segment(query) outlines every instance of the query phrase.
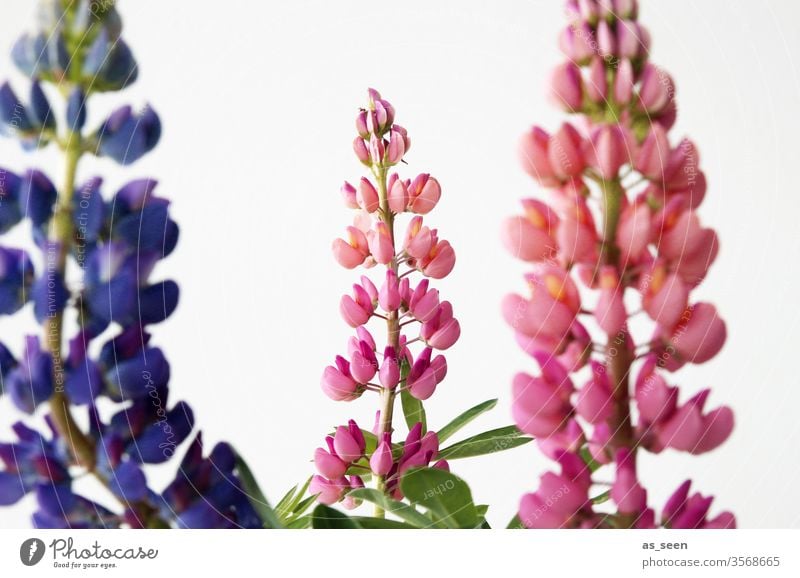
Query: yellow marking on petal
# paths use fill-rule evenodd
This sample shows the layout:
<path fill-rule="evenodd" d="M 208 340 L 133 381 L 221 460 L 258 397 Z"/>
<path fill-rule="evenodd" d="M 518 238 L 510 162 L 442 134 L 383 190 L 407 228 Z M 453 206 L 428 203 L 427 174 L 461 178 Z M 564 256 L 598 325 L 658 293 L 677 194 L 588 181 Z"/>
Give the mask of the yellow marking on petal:
<path fill-rule="evenodd" d="M 657 294 L 663 286 L 665 282 L 667 275 L 666 269 L 663 265 L 657 267 L 654 269 L 651 277 L 650 286 L 649 286 L 651 294 Z"/>
<path fill-rule="evenodd" d="M 616 273 L 608 272 L 601 273 L 599 284 L 600 288 L 605 289 L 613 289 L 618 285 Z"/>
<path fill-rule="evenodd" d="M 564 302 L 566 299 L 566 287 L 564 281 L 555 275 L 545 275 L 544 280 L 544 286 L 548 293 L 556 300 Z"/>
<path fill-rule="evenodd" d="M 534 207 L 530 206 L 526 208 L 526 217 L 536 228 L 541 229 L 545 229 L 547 225 L 547 221 L 542 213 Z"/>

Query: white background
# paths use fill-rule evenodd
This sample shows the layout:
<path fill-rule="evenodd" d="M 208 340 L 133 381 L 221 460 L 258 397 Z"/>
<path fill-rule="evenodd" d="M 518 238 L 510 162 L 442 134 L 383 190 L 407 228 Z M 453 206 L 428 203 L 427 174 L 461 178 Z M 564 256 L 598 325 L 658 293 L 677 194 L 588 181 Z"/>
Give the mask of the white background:
<path fill-rule="evenodd" d="M 560 59 L 555 40 L 564 22 L 560 0 L 360 2 L 353 1 L 207 2 L 141 0 L 120 3 L 127 35 L 141 66 L 140 80 L 124 94 L 99 97 L 90 118 L 95 122 L 121 101 L 152 102 L 165 123 L 162 145 L 128 170 L 91 158 L 80 167 L 82 178 L 98 173 L 107 177 L 106 195 L 130 178 L 157 176 L 182 228 L 180 247 L 157 271 L 182 284 L 181 307 L 167 323 L 154 328 L 155 342 L 165 348 L 173 367 L 172 398 L 189 400 L 209 442 L 227 438 L 246 456 L 272 500 L 313 471 L 309 459 L 327 431 L 351 416 L 370 426 L 377 400 L 369 395 L 351 404 L 333 403 L 319 391 L 320 371 L 343 349 L 350 330 L 338 317 L 338 299 L 356 277 L 335 264 L 328 248 L 352 217 L 338 200 L 341 181 L 359 179 L 361 168 L 351 153 L 354 112 L 364 102 L 366 86 L 376 86 L 395 106 L 413 141 L 405 175 L 431 171 L 443 184 L 443 199 L 429 219 L 455 247 L 459 258 L 454 274 L 438 284 L 461 320 L 464 336 L 448 355 L 450 373 L 428 405 L 429 422 L 435 429 L 466 408 L 487 398 L 501 397 L 500 406 L 470 431 L 509 424 L 510 377 L 518 370 L 534 371 L 534 363 L 518 350 L 498 311 L 504 293 L 522 290 L 523 265 L 505 254 L 497 238 L 500 221 L 518 210 L 517 200 L 538 190 L 516 165 L 515 145 L 519 134 L 534 122 L 553 129 L 563 118 L 545 98 L 545 80 Z M 725 402 L 736 410 L 737 426 L 727 445 L 698 458 L 674 453 L 643 457 L 643 482 L 650 492 L 650 504 L 659 508 L 672 490 L 689 476 L 701 491 L 717 495 L 714 510 L 732 509 L 745 527 L 800 527 L 796 493 L 800 481 L 798 365 L 797 255 L 800 251 L 797 180 L 800 79 L 794 62 L 800 52 L 798 3 L 733 0 L 657 2 L 645 1 L 640 15 L 653 34 L 653 59 L 677 79 L 680 118 L 674 136 L 689 135 L 698 143 L 711 187 L 700 214 L 721 236 L 722 254 L 697 296 L 717 304 L 729 327 L 729 343 L 713 362 L 683 370 L 674 377 L 686 394 L 713 385 L 711 407 Z M 491 503 L 490 523 L 506 525 L 523 491 L 532 491 L 548 463 L 532 445 L 511 452 L 452 464 L 471 484 L 477 503 Z M 17 170 L 37 163 L 57 178 L 61 170 L 53 150 L 25 157 L 11 141 L 1 141 L 0 165 Z M 0 20 L 2 50 L 33 20 L 33 3 L 5 2 Z M 30 501 L 0 512 L 0 526 L 25 527 L 33 505 Z M 0 321 L 0 338 L 18 350 L 25 314 Z M 6 399 L 0 399 L 0 439 L 9 439 L 8 425 L 18 417 Z M 0 77 L 11 77 L 20 93 L 26 85 L 3 57 Z"/>

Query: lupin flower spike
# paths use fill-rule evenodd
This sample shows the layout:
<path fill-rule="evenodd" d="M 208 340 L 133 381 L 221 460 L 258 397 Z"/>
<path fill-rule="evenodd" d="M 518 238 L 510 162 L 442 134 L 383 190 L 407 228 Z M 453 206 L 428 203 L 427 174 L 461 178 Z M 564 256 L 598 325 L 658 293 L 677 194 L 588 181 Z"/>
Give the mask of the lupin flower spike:
<path fill-rule="evenodd" d="M 150 326 L 168 319 L 178 305 L 179 291 L 175 281 L 150 279 L 154 266 L 174 250 L 180 232 L 171 217 L 168 200 L 155 195 L 156 181 L 145 179 L 128 182 L 110 200 L 103 197 L 100 177 L 76 182 L 79 163 L 86 154 L 105 155 L 121 164 L 133 163 L 157 145 L 161 131 L 160 119 L 150 106 L 135 113 L 129 105 L 116 110 L 97 130 L 85 131 L 88 103 L 94 93 L 120 90 L 135 81 L 139 69 L 128 45 L 120 37 L 122 25 L 114 3 L 40 1 L 38 31 L 22 36 L 13 48 L 13 61 L 31 80 L 30 98 L 22 102 L 8 83 L 0 85 L 0 132 L 16 139 L 27 149 L 57 144 L 68 166 L 63 184 L 56 186 L 42 171 L 30 170 L 19 176 L 0 167 L 0 235 L 29 220 L 34 246 L 42 253 L 47 266 L 36 272 L 27 250 L 0 247 L 0 315 L 11 315 L 32 300 L 35 317 L 42 327 L 42 337 L 27 336 L 18 359 L 0 342 L 0 393 L 5 392 L 19 411 L 25 414 L 43 413 L 50 430 L 46 436 L 18 421 L 12 428 L 17 441 L 0 444 L 0 505 L 12 505 L 30 493 L 36 496 L 37 509 L 32 518 L 37 528 L 181 527 L 204 528 L 263 527 L 266 522 L 249 501 L 241 474 L 242 462 L 227 443 L 219 443 L 204 458 L 200 432 L 194 432 L 194 414 L 186 402 L 169 400 L 170 365 L 161 349 L 151 343 Z M 160 494 L 147 486 L 147 465 L 168 462 L 188 438 L 193 436 L 174 480 Z M 92 473 L 119 500 L 115 508 L 106 508 L 77 493 L 72 480 L 83 473 Z M 57 125 L 47 94 L 65 94 L 63 126 Z M 82 271 L 82 284 L 73 287 L 66 282 L 71 269 Z M 89 429 L 81 428 L 75 414 L 78 409 L 88 414 Z M 74 330 L 62 322 L 67 312 L 80 322 Z M 91 346 L 103 339 L 98 356 Z"/>
<path fill-rule="evenodd" d="M 389 496 L 399 497 L 398 476 L 411 467 L 434 463 L 438 449 L 435 432 L 426 432 L 423 422 L 407 420 L 412 430 L 409 440 L 426 440 L 426 451 L 407 445 L 399 455 L 393 455 L 394 412 L 396 397 L 402 397 L 404 409 L 413 406 L 424 420 L 421 401 L 430 397 L 446 375 L 446 357 L 433 352 L 451 348 L 461 333 L 450 302 L 440 300 L 438 291 L 430 287 L 428 278 L 440 279 L 451 273 L 456 255 L 448 242 L 439 238 L 437 231 L 423 224 L 423 217 L 433 210 L 442 196 L 440 183 L 427 173 L 408 180 L 391 171 L 401 163 L 411 144 L 407 131 L 395 123 L 395 108 L 376 91 L 369 89 L 367 107 L 358 112 L 353 149 L 359 161 L 369 168 L 370 176 L 361 178 L 357 186 L 346 182 L 340 191 L 346 206 L 357 211 L 353 225 L 332 245 L 335 260 L 349 270 L 362 265 L 378 272 L 372 278 L 364 276 L 340 301 L 340 312 L 345 322 L 357 331 L 349 342 L 347 354 L 337 356 L 334 364 L 325 369 L 320 383 L 325 394 L 337 401 L 351 401 L 366 393 L 377 393 L 379 410 L 373 435 L 377 441 L 366 455 L 362 431 L 352 419 L 348 425 L 337 428 L 328 449 L 319 448 L 314 455 L 318 474 L 312 481 L 310 490 L 324 505 L 341 501 L 346 508 L 355 504 L 346 498 L 349 490 L 357 488 L 344 472 L 360 468 L 375 477 L 375 488 Z M 408 213 L 413 214 L 404 237 L 399 225 L 399 218 Z M 385 343 L 376 342 L 377 330 L 382 324 Z M 411 280 L 415 272 L 425 277 L 414 286 Z M 436 467 L 446 468 L 446 461 Z"/>
<path fill-rule="evenodd" d="M 550 134 L 537 126 L 523 136 L 519 148 L 522 167 L 552 195 L 550 205 L 535 199 L 523 199 L 524 214 L 505 221 L 502 236 L 507 250 L 535 268 L 528 278 L 531 296 L 510 295 L 503 301 L 503 313 L 521 346 L 537 360 L 541 375 L 517 374 L 513 386 L 513 414 L 519 429 L 536 437 L 541 451 L 561 465 L 561 474 L 545 473 L 538 490 L 522 497 L 518 516 L 523 525 L 532 528 L 652 528 L 733 528 L 735 517 L 727 511 L 707 520 L 711 499 L 689 494 L 689 481 L 680 486 L 658 519 L 637 476 L 637 454 L 641 449 L 655 453 L 671 449 L 700 455 L 724 443 L 734 427 L 733 412 L 726 406 L 705 410 L 708 389 L 687 397 L 667 383 L 667 374 L 688 363 L 704 363 L 717 355 L 726 339 L 726 326 L 712 304 L 692 301 L 691 293 L 705 277 L 719 250 L 715 231 L 702 226 L 697 213 L 707 190 L 696 146 L 686 138 L 675 145 L 668 134 L 676 119 L 675 84 L 667 73 L 650 62 L 650 34 L 638 21 L 637 1 L 568 0 L 569 24 L 561 36 L 561 48 L 568 60 L 553 71 L 550 94 L 557 105 L 581 119 Z M 593 509 L 591 467 L 606 465 L 616 471 L 609 496 L 616 509 L 610 514 Z M 642 312 L 655 324 L 652 335 L 633 338 L 628 325 L 630 313 L 623 298 L 627 292 L 639 292 Z M 596 294 L 593 311 L 581 300 L 578 283 Z M 586 326 L 594 322 L 606 343 L 593 344 Z M 590 369 L 590 378 L 574 383 L 583 367 Z M 600 214 L 592 214 L 591 206 L 601 206 Z"/>

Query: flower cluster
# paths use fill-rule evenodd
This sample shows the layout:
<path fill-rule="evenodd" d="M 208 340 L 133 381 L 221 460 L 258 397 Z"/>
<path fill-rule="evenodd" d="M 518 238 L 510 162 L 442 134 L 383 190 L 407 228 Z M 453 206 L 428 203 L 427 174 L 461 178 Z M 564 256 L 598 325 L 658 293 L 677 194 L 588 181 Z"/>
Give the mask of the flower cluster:
<path fill-rule="evenodd" d="M 541 451 L 561 465 L 561 474 L 546 473 L 537 491 L 522 498 L 519 514 L 522 524 L 534 528 L 575 527 L 733 527 L 736 519 L 728 512 L 707 520 L 711 499 L 689 494 L 689 481 L 683 484 L 664 508 L 659 520 L 647 503 L 647 493 L 637 479 L 636 456 L 639 448 L 657 453 L 668 448 L 698 454 L 712 450 L 724 442 L 734 428 L 733 412 L 726 406 L 706 411 L 707 388 L 683 401 L 678 388 L 667 384 L 667 375 L 688 363 L 704 363 L 721 351 L 727 331 L 713 304 L 692 301 L 692 291 L 703 281 L 719 250 L 716 232 L 702 225 L 697 213 L 707 190 L 695 145 L 687 138 L 674 145 L 668 135 L 676 117 L 675 86 L 668 74 L 649 62 L 650 36 L 638 21 L 636 0 L 572 0 L 567 3 L 570 21 L 560 40 L 568 60 L 553 72 L 552 95 L 566 111 L 580 115 L 581 123 L 563 125 L 552 134 L 536 126 L 521 139 L 520 158 L 525 171 L 552 194 L 550 205 L 535 199 L 523 200 L 524 214 L 508 219 L 503 225 L 503 240 L 510 253 L 534 266 L 527 278 L 530 296 L 510 295 L 503 301 L 503 313 L 521 347 L 538 361 L 540 375 L 517 374 L 513 383 L 513 415 L 519 429 L 536 437 Z M 591 468 L 615 463 L 616 478 L 606 496 L 617 508 L 612 514 L 594 509 Z M 634 339 L 627 320 L 640 313 L 649 317 L 655 328 L 649 337 Z M 628 375 L 637 375 L 631 389 Z"/>
<path fill-rule="evenodd" d="M 329 449 L 319 448 L 314 456 L 319 475 L 314 478 L 312 489 L 326 505 L 346 498 L 346 489 L 364 486 L 363 479 L 356 474 L 347 479 L 344 474 L 361 470 L 376 477 L 379 489 L 390 495 L 399 492 L 397 485 L 398 475 L 410 467 L 427 465 L 436 457 L 439 442 L 434 432 L 425 432 L 423 422 L 407 419 L 412 430 L 405 443 L 392 449 L 392 419 L 396 395 L 404 396 L 404 409 L 429 398 L 448 372 L 445 356 L 436 352 L 450 348 L 460 336 L 460 327 L 449 302 L 441 299 L 438 290 L 431 287 L 429 279 L 442 279 L 451 272 L 455 263 L 455 254 L 449 242 L 439 238 L 438 231 L 423 222 L 423 217 L 432 211 L 441 197 L 440 183 L 428 174 L 421 174 L 412 179 L 405 179 L 390 170 L 401 162 L 411 145 L 406 129 L 394 123 L 395 109 L 374 90 L 370 90 L 368 108 L 360 111 L 356 120 L 357 135 L 353 145 L 357 158 L 370 169 L 372 179 L 364 177 L 356 186 L 346 182 L 340 190 L 346 206 L 357 211 L 353 225 L 347 228 L 345 237 L 333 241 L 333 254 L 338 263 L 347 269 L 380 267 L 379 279 L 373 280 L 365 274 L 340 301 L 340 312 L 345 322 L 356 331 L 348 343 L 347 354 L 337 356 L 334 363 L 324 370 L 320 385 L 327 396 L 338 401 L 352 401 L 367 391 L 378 392 L 381 402 L 373 434 L 375 442 L 368 452 L 362 431 L 352 421 L 326 440 Z M 386 344 L 380 347 L 367 325 L 376 319 L 386 327 Z M 396 236 L 397 218 L 404 213 L 413 213 L 403 237 Z M 424 278 L 416 282 L 411 280 L 412 273 L 420 273 Z M 415 353 L 411 347 L 418 343 L 422 349 Z"/>
<path fill-rule="evenodd" d="M 9 506 L 31 492 L 37 496 L 36 526 L 44 528 L 105 527 L 262 527 L 262 522 L 241 486 L 235 452 L 226 443 L 218 444 L 205 459 L 199 432 L 195 435 L 175 480 L 160 495 L 147 487 L 146 466 L 169 461 L 194 430 L 194 414 L 186 402 L 169 403 L 170 365 L 162 350 L 151 343 L 150 326 L 166 320 L 177 307 L 180 292 L 174 280 L 151 280 L 156 265 L 175 249 L 180 231 L 170 215 L 169 201 L 155 195 L 156 181 L 148 178 L 129 182 L 107 200 L 102 193 L 103 181 L 98 176 L 76 184 L 80 159 L 87 154 L 106 156 L 124 165 L 135 161 L 158 144 L 161 122 L 150 106 L 137 113 L 128 105 L 111 114 L 96 130 L 85 130 L 89 100 L 93 93 L 120 90 L 136 80 L 138 65 L 121 35 L 121 21 L 113 3 L 41 1 L 38 31 L 21 37 L 12 52 L 19 69 L 31 78 L 30 99 L 24 104 L 7 82 L 0 87 L 0 125 L 4 134 L 17 138 L 28 149 L 54 144 L 62 150 L 67 168 L 64 184 L 59 187 L 42 171 L 29 170 L 19 175 L 0 168 L 0 234 L 27 223 L 37 255 L 22 249 L 0 247 L 0 315 L 14 314 L 30 302 L 43 336 L 27 336 L 19 357 L 0 342 L 0 389 L 25 415 L 49 410 L 45 417 L 52 432 L 48 438 L 20 422 L 12 426 L 18 440 L 0 444 L 0 504 Z M 120 506 L 113 512 L 73 492 L 73 478 L 91 472 L 117 497 Z M 66 95 L 64 123 L 57 122 L 46 93 Z M 73 413 L 80 405 L 88 415 L 88 431 L 81 428 Z"/>
<path fill-rule="evenodd" d="M 360 501 L 346 494 L 348 490 L 366 487 L 362 476 L 354 474 L 347 476 L 347 472 L 359 472 L 373 475 L 383 480 L 385 493 L 398 501 L 404 497 L 399 485 L 400 477 L 411 468 L 429 466 L 433 462 L 432 467 L 449 471 L 449 463 L 445 460 L 437 460 L 439 446 L 438 435 L 431 430 L 423 435 L 423 424 L 419 421 L 411 428 L 404 442 L 393 446 L 390 433 L 384 433 L 380 439 L 376 436 L 368 451 L 364 433 L 353 420 L 349 420 L 348 426 L 339 426 L 333 435 L 326 437 L 327 449 L 319 448 L 315 451 L 314 462 L 319 474 L 313 477 L 309 486 L 309 493 L 318 496 L 318 501 L 327 505 L 341 501 L 344 508 L 351 509 L 360 505 Z"/>

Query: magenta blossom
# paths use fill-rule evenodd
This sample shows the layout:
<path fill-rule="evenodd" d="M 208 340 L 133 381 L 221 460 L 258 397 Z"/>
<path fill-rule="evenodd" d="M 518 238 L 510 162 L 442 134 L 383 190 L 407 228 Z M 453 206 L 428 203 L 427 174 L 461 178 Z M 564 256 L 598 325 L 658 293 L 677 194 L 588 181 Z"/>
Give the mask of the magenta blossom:
<path fill-rule="evenodd" d="M 667 73 L 649 62 L 651 40 L 648 32 L 638 21 L 637 1 L 568 0 L 569 25 L 561 36 L 561 48 L 567 59 L 551 76 L 550 94 L 556 105 L 579 118 L 551 132 L 535 126 L 520 139 L 519 154 L 523 169 L 550 194 L 550 202 L 525 198 L 523 214 L 504 221 L 502 242 L 514 256 L 532 265 L 527 294 L 506 296 L 501 311 L 521 347 L 534 357 L 540 368 L 539 374 L 518 373 L 513 380 L 513 416 L 519 429 L 534 436 L 541 451 L 561 465 L 562 474 L 545 473 L 537 492 L 523 496 L 518 514 L 523 525 L 532 528 L 630 527 L 712 528 L 735 527 L 735 518 L 729 512 L 706 518 L 713 498 L 689 493 L 688 481 L 677 490 L 658 521 L 637 471 L 637 452 L 670 450 L 699 454 L 715 449 L 727 439 L 735 426 L 733 412 L 725 405 L 706 410 L 710 389 L 683 394 L 667 382 L 668 375 L 688 363 L 706 363 L 721 351 L 728 331 L 713 304 L 693 300 L 693 291 L 705 278 L 720 249 L 716 232 L 703 225 L 697 212 L 708 190 L 696 147 L 688 138 L 677 142 L 669 135 L 676 117 L 675 84 Z M 627 321 L 636 314 L 646 315 L 654 326 L 650 334 L 633 336 Z M 590 472 L 603 465 L 614 469 L 610 489 L 596 488 Z M 615 506 L 610 510 L 592 504 L 606 501 Z"/>
<path fill-rule="evenodd" d="M 378 419 L 373 434 L 377 438 L 368 451 L 363 432 L 351 421 L 326 438 L 327 448 L 317 448 L 313 458 L 319 474 L 312 479 L 310 490 L 324 505 L 341 501 L 346 508 L 357 504 L 347 493 L 374 478 L 377 488 L 390 497 L 402 498 L 398 477 L 410 468 L 430 465 L 447 469 L 447 463 L 437 461 L 438 438 L 435 432 L 425 432 L 423 423 L 416 423 L 402 447 L 392 445 L 394 405 L 398 394 L 416 404 L 431 397 L 447 374 L 447 361 L 441 352 L 454 346 L 462 331 L 450 302 L 442 299 L 429 280 L 445 278 L 455 267 L 455 251 L 428 219 L 442 196 L 441 183 L 427 172 L 407 179 L 390 170 L 398 169 L 411 144 L 407 131 L 395 123 L 395 109 L 375 91 L 370 89 L 368 107 L 360 111 L 356 119 L 357 134 L 353 146 L 357 159 L 371 171 L 355 185 L 346 182 L 340 191 L 345 205 L 356 212 L 352 225 L 347 228 L 344 236 L 333 242 L 333 255 L 338 263 L 349 270 L 360 266 L 377 271 L 373 276 L 364 275 L 340 301 L 340 315 L 356 332 L 349 340 L 346 354 L 339 355 L 323 372 L 321 383 L 324 394 L 337 401 L 352 401 L 368 391 L 378 394 Z M 377 327 L 384 326 L 386 341 L 375 340 Z M 406 213 L 413 214 L 402 230 L 400 218 Z"/>

